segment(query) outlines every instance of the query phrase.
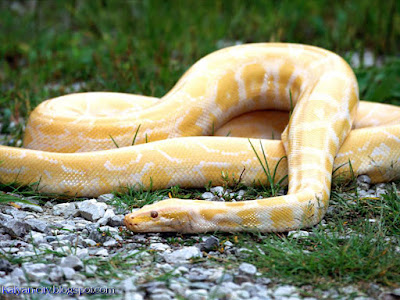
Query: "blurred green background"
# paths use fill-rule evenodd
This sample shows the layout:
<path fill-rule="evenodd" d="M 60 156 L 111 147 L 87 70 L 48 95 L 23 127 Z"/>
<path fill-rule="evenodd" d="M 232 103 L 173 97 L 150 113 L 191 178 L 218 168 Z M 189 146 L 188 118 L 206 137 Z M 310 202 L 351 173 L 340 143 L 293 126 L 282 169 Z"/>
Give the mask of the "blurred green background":
<path fill-rule="evenodd" d="M 203 56 L 219 48 L 239 43 L 262 42 L 292 42 L 316 45 L 335 51 L 350 61 L 352 54 L 361 57 L 361 62 L 355 69 L 360 84 L 361 98 L 400 104 L 400 6 L 397 0 L 319 1 L 305 1 L 301 0 L 281 1 L 198 0 L 98 1 L 58 1 L 46 0 L 19 1 L 1 0 L 0 5 L 0 113 L 4 121 L 26 116 L 32 108 L 45 99 L 71 92 L 106 90 L 160 96 L 168 91 L 188 67 Z M 372 62 L 362 63 L 364 55 L 371 57 Z"/>

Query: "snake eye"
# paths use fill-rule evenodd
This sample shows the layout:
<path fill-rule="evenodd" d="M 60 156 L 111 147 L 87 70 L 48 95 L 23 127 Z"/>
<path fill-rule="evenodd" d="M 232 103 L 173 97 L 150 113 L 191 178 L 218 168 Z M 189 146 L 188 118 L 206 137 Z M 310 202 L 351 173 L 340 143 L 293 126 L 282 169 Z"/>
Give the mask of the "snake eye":
<path fill-rule="evenodd" d="M 158 216 L 158 212 L 156 211 L 152 211 L 151 210 L 150 215 L 152 218 L 157 218 Z"/>

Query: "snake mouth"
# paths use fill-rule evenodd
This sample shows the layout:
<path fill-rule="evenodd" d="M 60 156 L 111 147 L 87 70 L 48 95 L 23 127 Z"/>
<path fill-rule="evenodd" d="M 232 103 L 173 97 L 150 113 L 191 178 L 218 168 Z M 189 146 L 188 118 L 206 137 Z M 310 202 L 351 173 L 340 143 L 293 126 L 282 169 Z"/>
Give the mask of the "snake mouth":
<path fill-rule="evenodd" d="M 147 223 L 148 225 L 148 222 L 144 222 L 144 220 L 139 220 L 144 218 L 136 217 L 133 213 L 126 215 L 123 222 L 127 229 L 134 232 L 149 232 L 150 226 L 146 226 Z"/>
<path fill-rule="evenodd" d="M 168 222 L 163 222 L 159 220 L 154 220 L 150 219 L 146 214 L 145 216 L 131 213 L 124 217 L 124 221 L 123 222 L 127 229 L 133 232 L 176 232 L 180 230 Z"/>

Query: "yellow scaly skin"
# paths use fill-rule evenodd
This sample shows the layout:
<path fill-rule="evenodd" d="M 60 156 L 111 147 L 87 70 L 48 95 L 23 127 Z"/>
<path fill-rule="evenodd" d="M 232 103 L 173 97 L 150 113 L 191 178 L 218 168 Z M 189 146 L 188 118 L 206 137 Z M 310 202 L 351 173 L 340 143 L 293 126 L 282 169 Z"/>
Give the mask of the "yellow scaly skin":
<path fill-rule="evenodd" d="M 96 196 L 121 186 L 139 183 L 149 188 L 151 180 L 155 189 L 175 185 L 190 187 L 204 186 L 210 179 L 215 185 L 220 183 L 221 171 L 238 174 L 244 169 L 243 183 L 249 184 L 258 179 L 264 181 L 261 168 L 247 138 L 198 137 L 211 134 L 214 128 L 220 128 L 231 119 L 255 110 L 291 110 L 290 89 L 292 96 L 294 111 L 280 141 L 261 140 L 271 167 L 286 153 L 288 160 L 287 165 L 281 164 L 277 172 L 277 180 L 289 173 L 289 192 L 286 196 L 232 203 L 171 199 L 147 206 L 125 217 L 125 224 L 129 230 L 140 232 L 168 231 L 189 232 L 258 230 L 263 232 L 291 230 L 316 224 L 322 219 L 328 206 L 333 165 L 338 166 L 351 160 L 355 174 L 369 174 L 374 182 L 392 180 L 399 177 L 400 128 L 397 117 L 390 121 L 379 115 L 381 111 L 391 111 L 391 116 L 400 114 L 393 106 L 379 106 L 373 115 L 377 123 L 363 121 L 369 112 L 358 115 L 360 126 L 381 125 L 380 127 L 357 129 L 349 133 L 357 113 L 358 91 L 356 79 L 350 67 L 336 54 L 316 47 L 292 44 L 251 44 L 228 48 L 212 53 L 198 62 L 187 72 L 170 92 L 159 101 L 153 98 L 143 104 L 142 109 L 133 108 L 130 102 L 131 96 L 125 94 L 97 93 L 78 94 L 58 98 L 43 103 L 31 114 L 24 141 L 24 146 L 35 150 L 0 146 L 0 182 L 7 183 L 15 181 L 26 184 L 40 180 L 39 191 L 82 196 Z M 130 145 L 140 124 L 140 128 L 136 143 L 149 143 L 119 149 L 81 153 L 53 153 L 58 152 L 81 152 L 116 148 L 110 137 L 121 147 Z M 252 140 L 253 144 L 261 154 L 259 140 Z"/>

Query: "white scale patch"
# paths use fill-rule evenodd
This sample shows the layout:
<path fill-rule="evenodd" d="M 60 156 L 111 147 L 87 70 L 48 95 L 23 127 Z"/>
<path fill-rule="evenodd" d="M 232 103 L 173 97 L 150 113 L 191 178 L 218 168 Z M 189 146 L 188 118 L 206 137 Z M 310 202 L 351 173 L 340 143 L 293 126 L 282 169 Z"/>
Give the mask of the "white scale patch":
<path fill-rule="evenodd" d="M 123 171 L 127 170 L 127 165 L 120 166 L 116 166 L 112 164 L 108 159 L 104 164 L 104 167 L 109 171 Z"/>
<path fill-rule="evenodd" d="M 84 176 L 85 174 L 85 172 L 83 171 L 78 170 L 66 167 L 67 166 L 62 165 L 61 167 L 64 172 L 69 174 L 73 173 L 74 174 L 78 174 Z"/>
<path fill-rule="evenodd" d="M 375 147 L 371 154 L 371 157 L 380 156 L 387 156 L 389 152 L 390 154 L 391 149 L 386 144 L 382 143 L 378 146 L 380 147 Z"/>

